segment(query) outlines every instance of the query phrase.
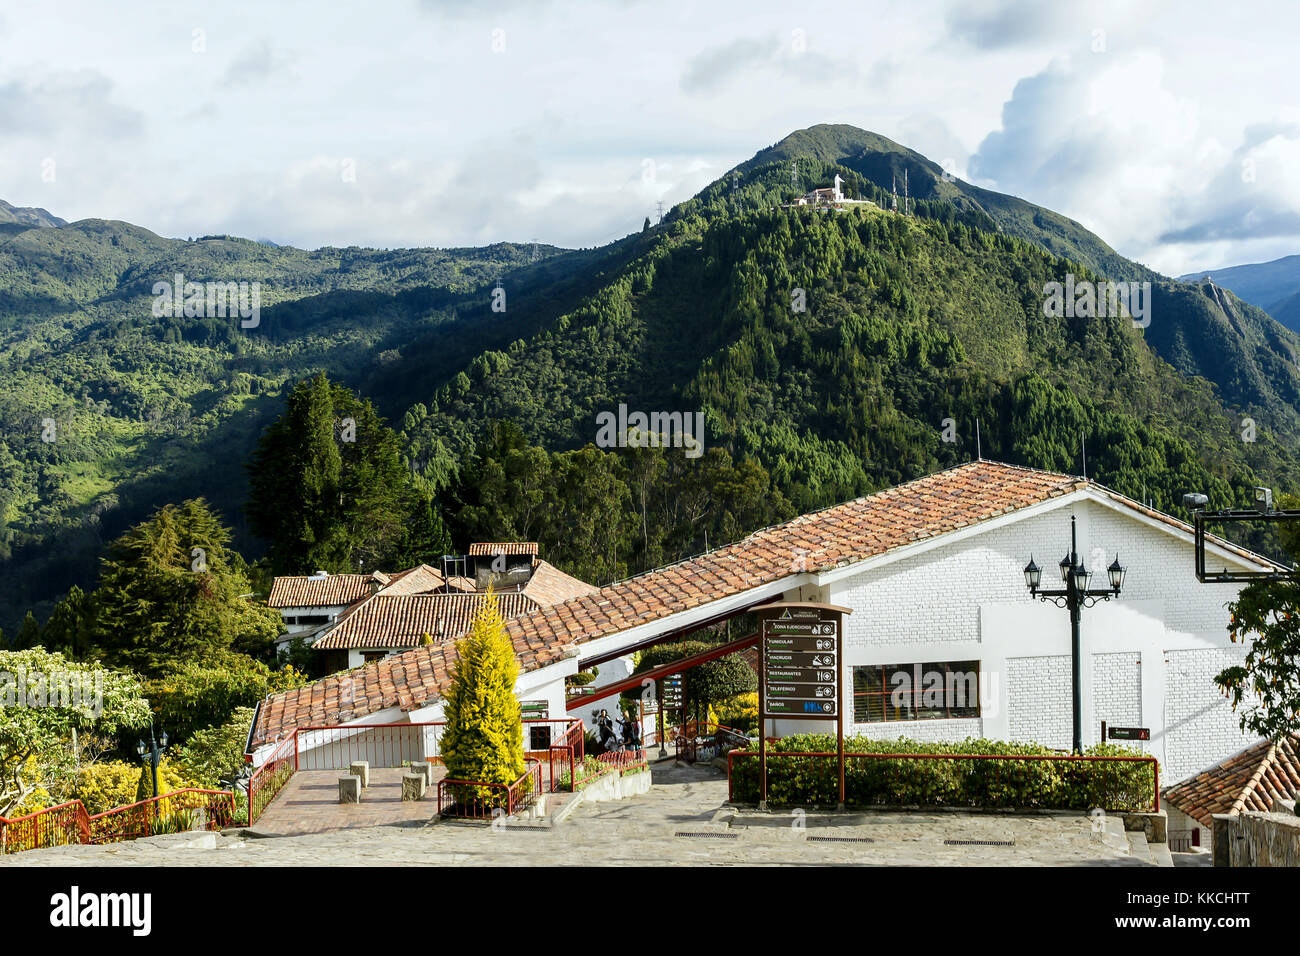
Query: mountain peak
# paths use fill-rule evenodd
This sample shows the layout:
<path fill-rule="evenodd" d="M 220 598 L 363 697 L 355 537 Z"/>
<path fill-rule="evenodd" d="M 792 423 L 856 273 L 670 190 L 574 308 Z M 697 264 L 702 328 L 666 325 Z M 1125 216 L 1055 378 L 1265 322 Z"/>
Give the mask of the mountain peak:
<path fill-rule="evenodd" d="M 851 125 L 822 123 L 796 130 L 727 173 L 724 178 L 752 182 L 756 175 L 762 175 L 770 182 L 788 178 L 784 170 L 777 172 L 774 165 L 791 166 L 796 176 L 829 174 L 826 167 L 840 167 L 869 182 L 888 199 L 896 191 L 900 204 L 905 196 L 912 200 L 951 205 L 957 214 L 967 213 L 1003 233 L 1030 241 L 1052 254 L 1071 260 L 1113 279 L 1152 279 L 1155 274 L 1117 254 L 1110 246 L 1073 219 L 1013 196 L 985 189 L 963 181 L 927 157 L 884 136 Z"/>
<path fill-rule="evenodd" d="M 53 215 L 43 208 L 35 207 L 17 207 L 0 199 L 0 224 L 15 224 L 40 227 L 58 227 L 67 225 L 66 221 Z"/>

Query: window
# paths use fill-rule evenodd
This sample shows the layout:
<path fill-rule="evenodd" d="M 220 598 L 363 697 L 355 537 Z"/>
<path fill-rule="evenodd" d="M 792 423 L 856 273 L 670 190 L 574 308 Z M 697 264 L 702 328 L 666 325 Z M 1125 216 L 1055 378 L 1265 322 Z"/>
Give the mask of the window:
<path fill-rule="evenodd" d="M 388 652 L 384 651 L 362 651 L 363 662 L 368 663 L 381 660 L 388 656 Z"/>
<path fill-rule="evenodd" d="M 980 717 L 979 684 L 979 661 L 962 661 L 858 666 L 853 667 L 853 716 L 856 723 Z"/>

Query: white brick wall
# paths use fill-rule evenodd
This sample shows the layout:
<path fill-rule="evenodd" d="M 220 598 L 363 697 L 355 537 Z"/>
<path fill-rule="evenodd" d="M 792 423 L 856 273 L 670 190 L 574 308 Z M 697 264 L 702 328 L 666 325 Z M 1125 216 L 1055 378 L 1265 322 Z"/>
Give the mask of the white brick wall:
<path fill-rule="evenodd" d="M 1093 698 L 1094 722 L 1084 735 L 1085 744 L 1099 742 L 1101 731 L 1100 722 L 1105 720 L 1109 726 L 1144 726 L 1142 718 L 1142 701 L 1141 654 L 1135 651 L 1093 655 Z M 1135 741 L 1116 741 L 1134 749 L 1147 749 L 1147 742 Z"/>
<path fill-rule="evenodd" d="M 1028 521 L 1003 529 L 992 530 L 962 542 L 898 561 L 847 581 L 835 597 L 836 602 L 856 609 L 845 621 L 845 648 L 861 647 L 937 645 L 949 642 L 964 642 L 979 638 L 979 606 L 989 602 L 1019 602 L 1027 600 L 1022 571 L 1031 550 L 1038 563 L 1053 572 L 1068 543 L 1068 516 L 1063 537 L 1059 522 Z"/>
<path fill-rule="evenodd" d="M 1071 661 L 1069 657 L 1048 657 L 1009 658 L 1006 662 L 1009 703 L 1009 740 L 1036 743 L 1055 748 L 1070 749 L 1072 738 Z"/>
<path fill-rule="evenodd" d="M 1031 554 L 1044 570 L 1043 587 L 1060 587 L 1057 565 L 1069 545 L 1071 513 L 1077 517 L 1079 551 L 1094 574 L 1093 587 L 1105 586 L 1105 567 L 1118 554 L 1128 571 L 1122 596 L 1082 611 L 1082 715 L 1085 746 L 1098 741 L 1100 722 L 1150 727 L 1153 737 L 1145 749 L 1161 759 L 1162 782 L 1172 782 L 1202 770 L 1253 742 L 1239 733 L 1230 708 L 1213 683 L 1213 676 L 1240 653 L 1227 640 L 1225 604 L 1238 594 L 1238 585 L 1202 585 L 1195 580 L 1192 543 L 1100 503 L 1076 498 L 1062 506 L 1015 516 L 999 526 L 982 526 L 972 534 L 824 584 L 826 600 L 854 609 L 845 620 L 845 681 L 847 698 L 853 666 L 978 659 L 985 684 L 979 720 L 846 725 L 846 732 L 889 737 L 905 734 L 938 741 L 979 735 L 1069 748 L 1072 734 L 1068 612 L 1029 598 L 1021 570 Z"/>
<path fill-rule="evenodd" d="M 893 740 L 903 737 L 915 740 L 953 742 L 959 742 L 969 738 L 978 738 L 982 736 L 981 720 L 977 719 L 931 719 L 912 721 L 892 721 L 846 726 L 846 735 L 855 734 L 877 740 Z"/>
<path fill-rule="evenodd" d="M 1213 687 L 1213 678 L 1226 667 L 1241 661 L 1245 653 L 1244 648 L 1231 647 L 1191 650 L 1169 650 L 1165 656 L 1165 721 L 1167 741 L 1162 769 L 1171 783 L 1203 770 L 1210 764 L 1243 750 L 1258 739 L 1240 731 L 1237 718 L 1227 700 L 1216 692 L 1206 693 L 1204 687 Z M 1206 761 L 1207 752 L 1217 755 Z"/>

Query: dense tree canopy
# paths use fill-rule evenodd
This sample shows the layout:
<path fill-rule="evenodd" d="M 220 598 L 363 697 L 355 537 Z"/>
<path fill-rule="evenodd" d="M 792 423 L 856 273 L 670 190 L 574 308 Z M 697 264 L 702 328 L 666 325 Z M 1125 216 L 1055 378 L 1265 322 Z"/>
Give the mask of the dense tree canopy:
<path fill-rule="evenodd" d="M 415 495 L 409 471 L 403 463 L 398 436 L 385 425 L 372 404 L 320 375 L 299 384 L 289 395 L 285 412 L 265 431 L 250 464 L 250 499 L 246 510 L 255 533 L 268 542 L 268 558 L 278 574 L 301 574 L 322 570 L 342 574 L 386 565 L 404 544 L 419 551 L 423 546 L 404 540 L 409 524 L 429 507 L 427 497 Z"/>
<path fill-rule="evenodd" d="M 100 586 L 93 596 L 93 653 L 111 666 L 129 668 L 146 677 L 157 676 L 182 663 L 202 659 L 225 649 L 263 653 L 283 627 L 278 612 L 250 600 L 250 587 L 241 557 L 228 548 L 229 534 L 201 499 L 165 506 L 111 544 L 104 559 Z"/>

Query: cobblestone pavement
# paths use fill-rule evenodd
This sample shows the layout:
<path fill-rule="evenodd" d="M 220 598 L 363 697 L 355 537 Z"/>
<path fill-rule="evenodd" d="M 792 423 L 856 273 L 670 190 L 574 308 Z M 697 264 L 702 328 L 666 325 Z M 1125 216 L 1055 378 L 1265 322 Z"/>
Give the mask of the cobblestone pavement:
<path fill-rule="evenodd" d="M 404 825 L 346 829 L 295 836 L 255 838 L 240 835 L 198 834 L 152 838 L 99 847 L 68 846 L 0 858 L 0 866 L 45 865 L 229 865 L 254 866 L 351 865 L 838 865 L 1033 865 L 1144 866 L 1150 863 L 1130 856 L 1123 836 L 1094 833 L 1088 818 L 1081 814 L 1019 815 L 954 812 L 875 812 L 839 816 L 809 813 L 801 819 L 793 813 L 735 813 L 725 809 L 726 776 L 713 768 L 678 766 L 668 763 L 653 766 L 654 784 L 649 793 L 626 801 L 578 805 L 567 820 L 550 828 L 525 819 L 493 830 L 483 824 L 410 822 Z M 944 841 L 1012 841 L 1013 845 L 955 845 Z"/>

